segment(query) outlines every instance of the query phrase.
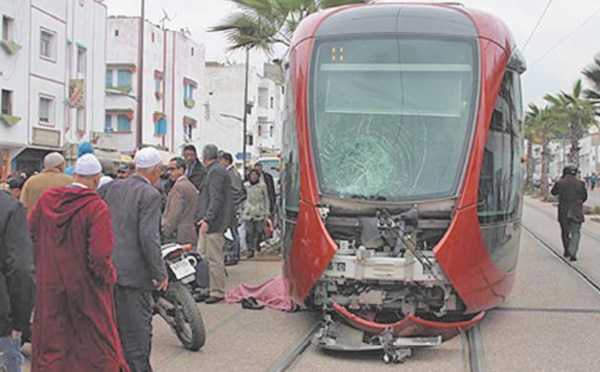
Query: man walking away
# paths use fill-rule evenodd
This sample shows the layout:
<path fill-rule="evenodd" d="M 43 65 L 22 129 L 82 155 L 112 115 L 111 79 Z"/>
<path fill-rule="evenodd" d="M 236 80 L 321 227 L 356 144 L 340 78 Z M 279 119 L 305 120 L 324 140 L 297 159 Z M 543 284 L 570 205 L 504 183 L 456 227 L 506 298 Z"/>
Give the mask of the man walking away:
<path fill-rule="evenodd" d="M 580 239 L 580 233 L 581 225 L 584 221 L 583 204 L 587 199 L 587 192 L 584 182 L 576 178 L 578 170 L 574 165 L 569 165 L 564 168 L 562 178 L 556 182 L 551 191 L 552 195 L 556 195 L 559 197 L 558 218 L 561 227 L 562 239 L 564 250 L 564 257 L 568 258 L 572 261 L 577 261 L 576 257 Z"/>
<path fill-rule="evenodd" d="M 15 372 L 20 372 L 23 360 L 21 353 L 21 335 L 29 326 L 30 316 L 35 293 L 33 281 L 33 260 L 25 209 L 23 205 L 5 190 L 0 190 L 0 328 L 0 371 Z M 0 175 L 3 171 L 4 159 L 0 151 Z"/>
<path fill-rule="evenodd" d="M 185 160 L 179 157 L 170 160 L 167 170 L 170 179 L 174 184 L 168 196 L 162 219 L 162 227 L 163 243 L 174 242 L 185 244 L 193 244 L 194 248 L 197 244 L 197 232 L 196 223 L 198 220 L 198 191 L 190 181 L 184 176 L 185 168 Z"/>
<path fill-rule="evenodd" d="M 44 169 L 42 173 L 31 177 L 27 180 L 23 187 L 20 198 L 21 201 L 26 207 L 30 211 L 44 191 L 55 187 L 66 186 L 71 184 L 73 180 L 70 176 L 63 174 L 66 165 L 65 160 L 62 155 L 56 152 L 52 152 L 45 156 L 44 161 Z"/>
<path fill-rule="evenodd" d="M 276 193 L 273 176 L 267 172 L 263 170 L 263 164 L 259 162 L 255 165 L 259 173 L 261 181 L 263 181 L 266 186 L 268 195 L 269 206 L 268 210 L 272 217 L 274 215 L 276 207 Z"/>
<path fill-rule="evenodd" d="M 86 154 L 78 159 L 74 171 L 74 182 L 71 186 L 54 188 L 41 196 L 29 216 L 36 266 L 35 277 L 37 285 L 37 297 L 33 325 L 32 354 L 32 371 L 48 372 L 79 371 L 110 371 L 117 372 L 128 370 L 123 354 L 116 325 L 113 297 L 113 288 L 116 281 L 116 273 L 112 263 L 112 256 L 114 243 L 108 207 L 94 191 L 100 182 L 101 165 L 94 155 Z"/>
<path fill-rule="evenodd" d="M 196 147 L 193 145 L 186 145 L 183 152 L 184 158 L 186 164 L 185 175 L 190 181 L 199 191 L 203 183 L 207 171 L 204 165 L 198 160 Z"/>
<path fill-rule="evenodd" d="M 246 192 L 240 175 L 233 164 L 233 156 L 229 153 L 222 153 L 219 157 L 219 161 L 227 171 L 230 179 L 232 199 L 234 210 L 230 227 L 233 237 L 233 243 L 225 245 L 227 248 L 225 252 L 225 265 L 235 265 L 239 261 L 240 249 L 240 239 L 238 231 L 238 216 L 241 216 L 243 211 L 243 205 L 246 198 Z"/>
<path fill-rule="evenodd" d="M 110 209 L 113 229 L 115 238 L 114 263 L 117 273 L 117 283 L 115 287 L 115 299 L 117 318 L 117 324 L 126 360 L 132 372 L 151 372 L 150 359 L 152 331 L 153 299 L 152 294 L 153 290 L 165 291 L 168 284 L 166 268 L 160 252 L 160 232 L 161 198 L 159 191 L 154 187 L 161 175 L 161 156 L 155 148 L 144 148 L 135 154 L 136 173 L 128 180 L 116 180 L 99 189 L 99 194 L 107 203 Z"/>
<path fill-rule="evenodd" d="M 255 169 L 250 171 L 249 180 L 246 184 L 247 199 L 246 200 L 243 215 L 243 219 L 245 223 L 246 235 L 246 241 L 248 249 L 247 258 L 253 258 L 254 254 L 258 249 L 263 230 L 265 226 L 265 220 L 269 212 L 269 201 L 267 189 L 264 183 L 259 182 L 259 171 Z"/>
<path fill-rule="evenodd" d="M 217 160 L 219 151 L 215 145 L 209 144 L 204 147 L 202 154 L 204 164 L 207 168 L 207 173 L 200 194 L 200 215 L 201 219 L 199 223 L 200 229 L 199 245 L 200 253 L 205 257 L 209 267 L 209 277 L 210 297 L 205 300 L 205 304 L 213 304 L 223 300 L 225 291 L 224 244 L 224 232 L 231 223 L 233 211 L 230 180 L 226 170 Z"/>

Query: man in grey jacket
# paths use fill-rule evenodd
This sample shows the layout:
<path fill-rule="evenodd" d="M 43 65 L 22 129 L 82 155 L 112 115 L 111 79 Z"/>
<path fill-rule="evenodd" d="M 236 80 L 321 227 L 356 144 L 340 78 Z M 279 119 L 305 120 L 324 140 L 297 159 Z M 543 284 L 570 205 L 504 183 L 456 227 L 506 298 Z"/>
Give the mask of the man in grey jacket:
<path fill-rule="evenodd" d="M 117 272 L 117 283 L 115 287 L 115 299 L 117 318 L 117 324 L 126 360 L 132 372 L 143 371 L 151 371 L 150 360 L 152 329 L 153 301 L 152 290 L 165 291 L 168 285 L 166 267 L 161 255 L 160 228 L 161 204 L 161 195 L 154 185 L 160 180 L 162 161 L 159 153 L 154 148 L 145 148 L 137 152 L 135 157 L 136 173 L 128 180 L 115 180 L 97 191 L 108 205 L 110 210 L 115 242 L 113 261 Z"/>
<path fill-rule="evenodd" d="M 224 248 L 224 233 L 231 223 L 233 211 L 230 180 L 226 170 L 217 160 L 219 151 L 215 145 L 207 144 L 202 151 L 202 160 L 207 169 L 207 173 L 200 191 L 200 213 L 201 219 L 199 223 L 200 230 L 199 243 L 200 251 L 206 259 L 209 267 L 209 279 L 210 297 L 205 300 L 205 304 L 214 304 L 224 299 L 225 289 Z"/>

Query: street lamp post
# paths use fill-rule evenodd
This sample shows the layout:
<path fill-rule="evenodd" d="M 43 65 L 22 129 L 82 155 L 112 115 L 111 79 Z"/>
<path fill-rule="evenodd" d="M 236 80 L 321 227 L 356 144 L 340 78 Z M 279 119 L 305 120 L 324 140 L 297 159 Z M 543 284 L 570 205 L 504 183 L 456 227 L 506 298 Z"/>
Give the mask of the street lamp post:
<path fill-rule="evenodd" d="M 243 163 L 243 174 L 246 175 L 246 158 L 247 136 L 246 134 L 247 130 L 247 125 L 248 103 L 248 96 L 249 74 L 249 55 L 250 49 L 246 48 L 245 76 L 244 100 L 243 110 L 243 143 L 242 147 Z"/>
<path fill-rule="evenodd" d="M 143 141 L 142 131 L 143 127 L 143 75 L 144 63 L 143 59 L 144 47 L 145 13 L 145 0 L 141 0 L 141 11 L 139 44 L 140 45 L 138 55 L 138 73 L 137 86 L 138 90 L 136 132 L 136 148 L 139 149 L 142 147 Z"/>

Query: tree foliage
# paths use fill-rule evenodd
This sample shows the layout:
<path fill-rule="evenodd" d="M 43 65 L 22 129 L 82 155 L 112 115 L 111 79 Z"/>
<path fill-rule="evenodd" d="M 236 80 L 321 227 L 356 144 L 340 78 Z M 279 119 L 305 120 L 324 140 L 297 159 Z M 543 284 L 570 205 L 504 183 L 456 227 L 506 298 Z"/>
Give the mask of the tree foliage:
<path fill-rule="evenodd" d="M 238 8 L 237 12 L 230 15 L 220 24 L 210 29 L 211 32 L 224 32 L 228 40 L 230 50 L 247 49 L 259 49 L 270 55 L 272 54 L 275 46 L 279 44 L 289 47 L 291 43 L 292 35 L 302 20 L 311 14 L 323 9 L 338 6 L 370 2 L 367 0 L 230 0 Z"/>
<path fill-rule="evenodd" d="M 588 81 L 592 86 L 591 88 L 584 91 L 585 96 L 596 106 L 596 115 L 600 116 L 600 57 L 596 57 L 594 61 L 593 65 L 587 68 L 582 71 L 583 75 L 588 79 Z"/>

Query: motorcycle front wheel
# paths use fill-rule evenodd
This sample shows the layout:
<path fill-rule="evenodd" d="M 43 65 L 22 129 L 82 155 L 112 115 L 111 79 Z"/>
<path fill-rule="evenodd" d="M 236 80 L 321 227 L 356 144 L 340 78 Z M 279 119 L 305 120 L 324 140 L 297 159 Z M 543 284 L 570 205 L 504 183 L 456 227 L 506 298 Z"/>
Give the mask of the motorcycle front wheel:
<path fill-rule="evenodd" d="M 203 321 L 199 310 L 194 299 L 187 288 L 180 283 L 170 283 L 164 295 L 167 300 L 172 303 L 174 307 L 174 320 L 171 325 L 178 338 L 185 348 L 194 351 L 198 351 L 205 343 L 206 336 Z"/>

